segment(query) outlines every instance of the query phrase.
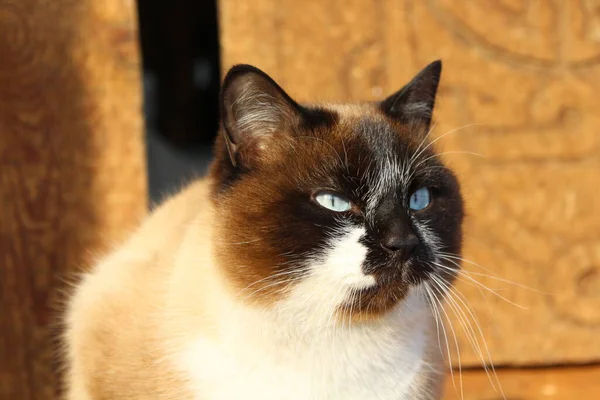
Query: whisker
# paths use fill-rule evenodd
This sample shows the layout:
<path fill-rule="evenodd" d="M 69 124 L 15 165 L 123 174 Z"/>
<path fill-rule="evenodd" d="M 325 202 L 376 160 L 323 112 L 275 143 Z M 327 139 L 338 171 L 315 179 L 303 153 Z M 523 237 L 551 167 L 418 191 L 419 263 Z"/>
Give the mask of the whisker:
<path fill-rule="evenodd" d="M 294 280 L 298 280 L 303 278 L 308 269 L 304 268 L 299 270 L 288 270 L 279 272 L 265 277 L 251 283 L 244 288 L 239 291 L 236 295 L 236 297 L 240 296 L 243 292 L 260 283 L 271 280 L 271 279 L 283 277 L 293 275 L 298 275 Z M 286 281 L 284 280 L 282 281 L 277 281 L 273 283 L 281 283 Z M 255 292 L 251 293 L 255 295 Z M 247 295 L 244 299 L 248 297 Z"/>
<path fill-rule="evenodd" d="M 488 298 L 485 294 L 481 287 L 470 282 L 466 280 L 462 280 L 471 286 L 475 287 L 478 291 L 481 298 L 485 304 L 489 313 L 492 308 L 488 300 Z M 455 265 L 460 269 L 460 265 L 459 264 L 455 262 L 450 260 L 445 260 L 451 262 Z M 465 300 L 466 300 L 466 298 L 461 292 L 457 290 Z M 497 324 L 493 323 L 493 327 L 497 330 Z M 492 320 L 492 322 L 495 322 L 495 320 Z"/>
<path fill-rule="evenodd" d="M 352 330 L 352 321 L 353 311 L 356 299 L 356 292 L 353 290 L 351 290 L 350 301 L 350 305 L 348 317 L 348 331 L 351 332 Z"/>
<path fill-rule="evenodd" d="M 415 171 L 419 169 L 419 167 L 428 161 L 432 159 L 439 158 L 445 155 L 456 154 L 471 155 L 483 158 L 488 158 L 488 157 L 480 153 L 471 152 L 467 151 L 447 151 L 445 152 L 437 153 L 419 161 L 414 167 L 412 167 Z"/>
<path fill-rule="evenodd" d="M 473 349 L 479 357 L 490 382 L 495 391 L 496 390 L 491 378 L 488 367 L 478 340 L 472 325 L 463 310 L 453 297 L 458 295 L 451 289 L 451 287 L 442 280 L 431 275 L 431 279 L 436 280 L 438 285 L 444 288 L 447 297 L 448 303 L 461 324 Z M 487 346 L 477 318 L 471 313 L 469 307 L 459 297 L 458 299 L 468 310 L 480 333 L 480 335 L 487 350 Z M 492 366 L 491 356 L 489 361 Z"/>
<path fill-rule="evenodd" d="M 464 400 L 463 380 L 462 373 L 462 365 L 460 353 L 460 350 L 456 333 L 453 327 L 452 322 L 447 313 L 443 307 L 441 307 L 441 310 L 445 316 L 448 322 L 454 338 L 455 345 L 457 352 L 457 359 L 459 370 L 459 379 L 460 387 L 461 399 Z M 437 286 L 437 284 L 431 287 L 438 292 L 443 299 L 444 297 L 443 290 Z M 433 280 L 432 283 L 436 283 Z"/>
<path fill-rule="evenodd" d="M 438 307 L 437 303 L 440 303 L 439 305 L 440 309 L 442 306 L 440 302 L 435 295 L 427 282 L 424 282 L 424 288 L 428 297 L 430 300 L 431 309 L 432 309 L 436 323 L 438 338 L 439 349 L 443 359 L 444 357 L 443 350 L 440 341 L 440 333 L 439 328 L 441 323 L 442 330 L 444 335 L 444 341 L 446 348 L 448 360 L 444 360 L 450 371 L 452 383 L 455 391 L 458 393 L 458 389 L 456 386 L 456 381 L 452 364 L 452 359 L 448 337 L 444 322 Z"/>
<path fill-rule="evenodd" d="M 289 287 L 290 284 L 300 280 L 300 278 L 296 278 L 296 279 L 277 281 L 271 283 L 267 285 L 261 287 L 244 297 L 242 300 L 245 300 L 264 290 L 281 285 L 286 285 Z M 281 292 L 286 288 L 281 288 L 280 290 Z"/>
<path fill-rule="evenodd" d="M 551 293 L 545 292 L 522 284 L 518 282 L 513 281 L 494 275 L 487 275 L 479 273 L 472 271 L 467 271 L 472 274 L 483 276 L 502 282 L 514 285 L 521 288 L 535 292 L 541 294 L 547 295 L 551 295 Z M 461 261 L 480 268 L 492 274 L 494 274 L 493 270 L 488 269 L 473 261 L 455 255 L 450 253 L 438 252 L 438 255 L 442 258 L 451 259 Z"/>
<path fill-rule="evenodd" d="M 431 275 L 430 278 L 435 281 L 438 286 L 444 289 L 445 299 L 447 303 L 458 320 L 462 328 L 466 335 L 469 342 L 472 347 L 478 354 L 486 371 L 487 374 L 489 374 L 485 361 L 482 355 L 481 349 L 477 340 L 476 339 L 474 330 L 472 326 L 468 320 L 459 306 L 451 295 L 446 285 L 435 277 L 436 276 Z"/>
<path fill-rule="evenodd" d="M 420 151 L 425 144 L 429 138 L 434 129 L 437 125 L 439 121 L 435 121 L 435 123 L 430 128 L 417 147 L 417 148 L 409 158 L 408 153 L 409 149 L 407 147 L 405 156 L 403 159 L 403 168 L 401 177 L 403 181 L 407 186 L 414 174 L 413 162 L 414 163 L 416 159 L 415 154 L 420 153 Z"/>
<path fill-rule="evenodd" d="M 528 309 L 527 307 L 523 306 L 512 301 L 503 296 L 492 289 L 473 278 L 465 273 L 459 269 L 451 268 L 442 264 L 435 262 L 432 263 L 438 267 L 457 274 L 470 282 L 477 285 L 493 294 L 506 302 L 524 310 Z M 449 261 L 451 260 L 446 260 Z"/>
<path fill-rule="evenodd" d="M 444 360 L 450 369 L 452 377 L 453 384 L 455 384 L 452 368 L 452 359 L 445 328 L 443 324 L 443 321 L 436 304 L 432 292 L 425 281 L 424 286 L 425 292 L 429 300 L 430 307 L 434 315 L 434 318 L 436 322 L 436 326 L 438 339 L 438 345 L 441 352 L 443 352 L 441 343 L 440 332 L 440 323 L 442 324 L 442 328 L 444 335 L 444 343 L 446 344 L 447 350 L 448 360 Z"/>
<path fill-rule="evenodd" d="M 472 124 L 468 124 L 451 130 L 442 135 L 439 136 L 430 142 L 424 147 L 419 151 L 415 153 L 411 159 L 411 160 L 418 159 L 419 156 L 434 144 L 438 141 L 447 136 L 451 134 L 460 130 L 465 129 L 469 127 L 481 125 L 485 125 L 486 124 L 478 123 L 474 123 Z"/>
<path fill-rule="evenodd" d="M 438 123 L 438 121 L 435 121 L 435 122 L 431 128 L 429 129 L 427 133 L 421 141 L 419 145 L 413 154 L 413 156 L 409 158 L 408 166 L 411 167 L 413 162 L 416 158 L 414 155 L 418 153 L 420 154 L 420 151 L 423 146 L 427 141 Z"/>
<path fill-rule="evenodd" d="M 345 165 L 347 174 L 350 175 L 348 157 L 348 155 L 344 140 L 343 141 L 343 137 L 342 140 L 342 145 L 345 157 Z"/>
<path fill-rule="evenodd" d="M 453 301 L 458 311 L 460 311 L 470 328 L 473 335 L 473 339 L 477 346 L 473 349 L 478 352 L 483 366 L 492 387 L 495 391 L 499 391 L 502 395 L 504 400 L 506 400 L 506 398 L 497 374 L 484 334 L 478 319 L 468 304 L 468 299 L 461 293 L 457 289 L 453 289 L 448 283 L 436 277 L 432 276 L 432 279 L 438 279 L 440 285 L 446 288 L 451 299 L 453 295 L 454 297 Z M 484 356 L 472 326 L 467 316 L 456 301 L 457 299 L 465 308 L 473 320 L 483 343 L 490 367 L 488 368 L 484 359 Z M 498 386 L 498 390 L 492 381 L 488 369 L 491 369 L 494 375 L 495 380 Z M 461 317 L 457 314 L 459 318 Z"/>

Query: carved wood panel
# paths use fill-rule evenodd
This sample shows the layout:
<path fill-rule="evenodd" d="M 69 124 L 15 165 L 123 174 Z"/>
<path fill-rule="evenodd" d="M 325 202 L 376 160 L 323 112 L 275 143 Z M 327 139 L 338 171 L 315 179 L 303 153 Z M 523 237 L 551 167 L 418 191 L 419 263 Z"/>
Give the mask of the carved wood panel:
<path fill-rule="evenodd" d="M 440 57 L 445 63 L 436 117 L 439 121 L 433 133 L 439 137 L 455 130 L 437 142 L 441 150 L 478 153 L 484 156 L 448 153 L 445 158 L 460 174 L 468 207 L 465 257 L 481 266 L 465 263 L 464 268 L 508 300 L 527 308 L 523 310 L 491 294 L 482 297 L 479 288 L 465 278 L 457 287 L 469 300 L 482 325 L 495 364 L 542 364 L 600 360 L 600 206 L 595 194 L 600 178 L 600 101 L 600 2 L 593 0 L 569 1 L 481 0 L 401 0 L 363 1 L 325 0 L 310 2 L 261 0 L 249 3 L 222 0 L 220 10 L 224 69 L 241 62 L 257 64 L 271 75 L 300 100 L 374 100 L 401 87 L 413 74 L 429 62 Z M 455 317 L 463 365 L 478 365 L 480 361 Z M 532 290 L 474 274 L 490 274 L 536 289 Z"/>

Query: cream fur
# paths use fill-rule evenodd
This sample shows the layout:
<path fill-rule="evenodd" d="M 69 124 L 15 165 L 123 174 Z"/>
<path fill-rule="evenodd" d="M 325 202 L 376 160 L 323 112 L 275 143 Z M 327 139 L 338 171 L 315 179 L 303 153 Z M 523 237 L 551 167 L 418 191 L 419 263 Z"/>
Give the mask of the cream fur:
<path fill-rule="evenodd" d="M 332 241 L 333 250 L 320 259 L 313 259 L 309 275 L 292 288 L 288 296 L 270 307 L 254 306 L 235 299 L 245 296 L 227 284 L 214 261 L 210 244 L 213 214 L 208 200 L 208 184 L 200 180 L 159 207 L 124 245 L 100 261 L 84 278 L 69 303 L 66 338 L 69 369 L 66 381 L 68 400 L 162 399 L 166 400 L 277 399 L 434 399 L 439 393 L 441 368 L 435 324 L 425 300 L 418 290 L 412 289 L 406 299 L 381 319 L 360 323 L 335 324 L 334 310 L 351 289 L 375 284 L 373 278 L 362 274 L 360 266 L 366 252 L 358 241 L 363 228 L 346 227 Z"/>

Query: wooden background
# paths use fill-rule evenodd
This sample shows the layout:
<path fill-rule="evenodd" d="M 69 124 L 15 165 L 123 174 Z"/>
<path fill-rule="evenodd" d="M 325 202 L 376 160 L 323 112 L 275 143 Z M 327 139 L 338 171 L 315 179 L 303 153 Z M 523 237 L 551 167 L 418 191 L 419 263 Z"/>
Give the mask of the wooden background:
<path fill-rule="evenodd" d="M 223 70 L 235 63 L 253 63 L 268 72 L 299 100 L 374 100 L 399 88 L 415 73 L 432 60 L 442 58 L 444 66 L 435 133 L 440 136 L 456 128 L 439 142 L 442 150 L 481 153 L 484 157 L 461 154 L 447 154 L 447 161 L 460 172 L 468 205 L 467 248 L 464 256 L 502 278 L 515 281 L 534 290 L 472 275 L 524 310 L 488 293 L 483 297 L 476 285 L 462 282 L 458 288 L 468 298 L 480 320 L 495 364 L 509 365 L 538 365 L 600 361 L 600 203 L 595 195 L 600 178 L 600 100 L 600 5 L 599 1 L 445 0 L 390 0 L 368 1 L 325 0 L 301 2 L 294 0 L 259 0 L 251 2 L 220 0 Z M 456 320 L 463 364 L 475 366 L 481 364 Z M 474 273 L 491 273 L 467 262 L 463 266 Z"/>
<path fill-rule="evenodd" d="M 443 150 L 482 153 L 484 157 L 448 153 L 447 160 L 460 172 L 469 208 L 466 256 L 501 277 L 535 289 L 531 290 L 473 275 L 511 301 L 527 307 L 523 310 L 465 283 L 459 286 L 479 317 L 496 364 L 539 365 L 600 361 L 600 207 L 594 193 L 600 177 L 598 93 L 600 89 L 600 12 L 597 0 L 551 0 L 534 2 L 521 0 L 390 0 L 368 1 L 220 0 L 223 70 L 238 62 L 253 63 L 267 71 L 300 100 L 375 100 L 396 89 L 427 63 L 440 57 L 445 62 L 435 133 L 439 136 L 458 129 L 439 141 Z M 141 112 L 140 62 L 134 0 L 0 0 L 0 399 L 51 399 L 56 394 L 58 370 L 53 353 L 53 304 L 68 267 L 86 264 L 89 249 L 103 250 L 107 238 L 118 239 L 145 214 L 146 185 Z M 480 365 L 464 334 L 458 334 L 464 365 Z M 490 273 L 467 262 L 466 269 L 475 273 Z"/>
<path fill-rule="evenodd" d="M 135 18 L 135 2 L 120 0 L 0 0 L 0 400 L 46 400 L 56 398 L 59 366 L 55 359 L 56 292 L 78 265 L 83 265 L 92 255 L 88 252 L 105 248 L 105 238 L 117 239 L 145 213 L 147 196 L 142 132 L 140 70 Z"/>

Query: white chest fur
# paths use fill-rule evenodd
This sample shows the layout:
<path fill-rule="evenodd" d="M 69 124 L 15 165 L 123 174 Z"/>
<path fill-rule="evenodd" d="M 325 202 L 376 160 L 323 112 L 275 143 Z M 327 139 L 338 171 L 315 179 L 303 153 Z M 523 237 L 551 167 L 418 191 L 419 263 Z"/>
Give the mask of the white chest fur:
<path fill-rule="evenodd" d="M 422 388 L 416 387 L 424 381 L 418 377 L 428 367 L 424 359 L 426 348 L 431 345 L 428 338 L 430 317 L 427 305 L 418 292 L 411 291 L 409 296 L 399 306 L 380 322 L 366 326 L 338 327 L 334 330 L 327 328 L 317 331 L 289 328 L 288 321 L 281 321 L 281 325 L 274 320 L 266 321 L 263 315 L 239 315 L 225 326 L 218 343 L 199 338 L 189 345 L 181 356 L 180 364 L 189 378 L 197 400 L 252 399 L 344 400 L 361 399 L 413 399 Z"/>

